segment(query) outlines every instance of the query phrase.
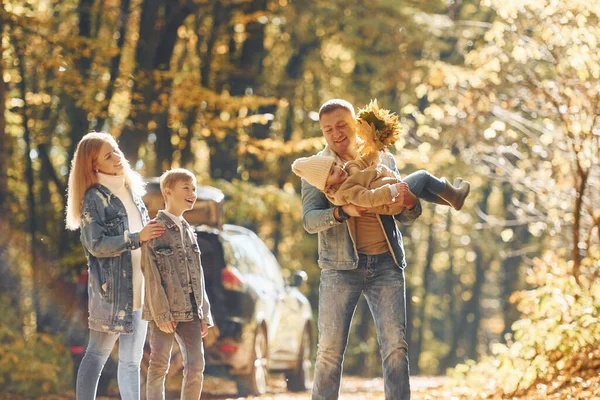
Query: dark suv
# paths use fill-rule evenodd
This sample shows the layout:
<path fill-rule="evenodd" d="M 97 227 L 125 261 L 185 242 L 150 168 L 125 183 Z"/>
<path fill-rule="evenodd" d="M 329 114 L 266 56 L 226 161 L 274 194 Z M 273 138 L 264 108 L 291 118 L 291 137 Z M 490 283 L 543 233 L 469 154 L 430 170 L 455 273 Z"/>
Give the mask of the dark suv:
<path fill-rule="evenodd" d="M 311 368 L 312 332 L 313 317 L 309 301 L 297 288 L 307 279 L 304 271 L 295 272 L 286 280 L 279 263 L 264 243 L 254 232 L 241 226 L 220 224 L 224 197 L 222 192 L 212 187 L 198 187 L 197 195 L 198 199 L 194 209 L 185 213 L 184 217 L 195 228 L 200 249 L 206 287 L 215 324 L 204 341 L 207 374 L 225 372 L 236 381 L 239 394 L 243 396 L 265 394 L 268 371 L 285 373 L 288 390 L 303 391 L 308 388 Z M 147 188 L 149 193 L 145 200 L 151 216 L 155 213 L 161 198 L 152 197 L 158 185 L 151 181 Z"/>
<path fill-rule="evenodd" d="M 312 311 L 308 301 L 297 288 L 307 278 L 303 272 L 294 274 L 287 285 L 277 260 L 262 241 L 250 230 L 235 225 L 224 225 L 221 230 L 200 227 L 197 231 L 209 300 L 216 326 L 209 330 L 209 335 L 206 339 L 205 354 L 208 369 L 218 366 L 225 367 L 236 381 L 240 395 L 257 395 L 266 392 L 266 377 L 268 371 L 285 372 L 288 389 L 294 391 L 307 390 L 311 367 L 312 331 Z"/>

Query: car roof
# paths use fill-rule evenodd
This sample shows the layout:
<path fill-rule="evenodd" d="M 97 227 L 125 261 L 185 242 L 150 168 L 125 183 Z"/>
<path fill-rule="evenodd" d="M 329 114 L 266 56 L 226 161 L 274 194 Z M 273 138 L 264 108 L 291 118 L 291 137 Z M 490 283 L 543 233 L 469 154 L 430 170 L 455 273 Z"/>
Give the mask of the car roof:
<path fill-rule="evenodd" d="M 222 229 L 225 233 L 230 234 L 241 234 L 251 236 L 257 236 L 253 231 L 247 228 L 241 226 L 230 224 L 224 224 Z"/>
<path fill-rule="evenodd" d="M 249 236 L 253 238 L 258 238 L 255 232 L 247 228 L 238 225 L 230 224 L 224 224 L 220 230 L 216 228 L 206 225 L 195 226 L 196 230 L 201 232 L 213 234 L 217 235 L 221 233 L 224 234 L 233 236 L 234 235 L 242 235 Z"/>

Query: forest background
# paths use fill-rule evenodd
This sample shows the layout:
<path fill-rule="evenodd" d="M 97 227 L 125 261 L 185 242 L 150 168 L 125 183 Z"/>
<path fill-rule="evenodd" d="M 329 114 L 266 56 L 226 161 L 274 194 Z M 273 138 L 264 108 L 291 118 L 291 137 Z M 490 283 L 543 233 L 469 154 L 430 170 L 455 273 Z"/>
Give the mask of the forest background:
<path fill-rule="evenodd" d="M 585 0 L 448 0 L 442 1 L 344 0 L 3 0 L 0 12 L 1 51 L 0 124 L 0 303 L 4 314 L 0 328 L 0 389 L 30 396 L 63 392 L 72 383 L 64 332 L 73 306 L 73 286 L 86 263 L 77 234 L 64 230 L 65 189 L 71 160 L 77 141 L 91 129 L 113 133 L 133 167 L 148 178 L 176 165 L 195 171 L 201 185 L 214 185 L 226 193 L 225 220 L 253 229 L 266 242 L 286 270 L 306 270 L 310 279 L 304 291 L 316 308 L 319 278 L 316 237 L 305 233 L 301 224 L 300 182 L 288 167 L 295 158 L 316 153 L 325 145 L 318 127 L 318 106 L 330 98 L 345 98 L 361 108 L 373 98 L 398 114 L 406 133 L 393 149 L 402 175 L 424 168 L 438 176 L 463 177 L 472 183 L 471 195 L 460 213 L 427 203 L 417 223 L 402 228 L 406 238 L 409 347 L 412 374 L 443 374 L 459 364 L 452 374 L 490 393 L 522 394 L 530 390 L 558 390 L 557 386 L 572 384 L 599 365 L 600 251 L 600 54 L 600 2 Z M 364 300 L 356 311 L 343 373 L 380 377 L 381 369 L 374 326 Z"/>

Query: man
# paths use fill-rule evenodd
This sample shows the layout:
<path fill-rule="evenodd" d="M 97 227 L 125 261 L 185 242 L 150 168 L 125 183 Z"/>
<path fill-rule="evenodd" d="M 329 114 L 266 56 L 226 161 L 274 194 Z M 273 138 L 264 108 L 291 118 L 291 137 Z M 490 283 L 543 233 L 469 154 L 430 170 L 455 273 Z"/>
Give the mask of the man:
<path fill-rule="evenodd" d="M 381 352 L 383 366 L 385 398 L 391 400 L 408 400 L 410 395 L 406 332 L 405 284 L 404 273 L 405 261 L 402 237 L 395 223 L 394 218 L 402 222 L 411 222 L 421 214 L 421 205 L 414 196 L 406 200 L 407 207 L 401 214 L 394 216 L 367 214 L 365 210 L 353 205 L 333 207 L 321 191 L 302 180 L 303 226 L 308 233 L 318 233 L 319 247 L 319 265 L 322 269 L 319 292 L 318 345 L 312 400 L 338 399 L 342 370 L 342 362 L 353 314 L 361 293 L 365 296 L 374 319 Z M 320 107 L 319 124 L 328 145 L 319 154 L 335 157 L 341 163 L 358 158 L 355 150 L 356 136 L 356 120 L 353 106 L 347 101 L 337 99 L 328 101 Z M 396 171 L 395 158 L 387 154 L 382 157 L 382 163 Z"/>

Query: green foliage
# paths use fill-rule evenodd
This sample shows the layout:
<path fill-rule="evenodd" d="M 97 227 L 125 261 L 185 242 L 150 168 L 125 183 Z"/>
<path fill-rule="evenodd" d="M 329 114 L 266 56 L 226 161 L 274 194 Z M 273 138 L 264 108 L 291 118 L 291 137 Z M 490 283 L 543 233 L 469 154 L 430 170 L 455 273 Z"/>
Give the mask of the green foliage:
<path fill-rule="evenodd" d="M 522 265 L 545 249 L 573 248 L 575 254 L 597 242 L 600 214 L 595 210 L 599 192 L 598 77 L 598 11 L 594 2 L 579 1 L 380 1 L 282 0 L 275 2 L 180 1 L 180 8 L 165 0 L 60 2 L 4 0 L 3 78 L 7 92 L 7 146 L 0 156 L 9 161 L 7 205 L 13 240 L 27 257 L 35 251 L 43 262 L 32 272 L 30 263 L 14 261 L 14 271 L 25 290 L 13 297 L 42 293 L 40 308 L 29 297 L 23 300 L 28 314 L 55 307 L 46 288 L 62 287 L 31 279 L 33 274 L 54 279 L 73 279 L 86 263 L 76 234 L 64 234 L 64 188 L 74 144 L 90 129 L 108 130 L 118 138 L 131 164 L 147 177 L 179 165 L 211 178 L 226 193 L 225 220 L 252 228 L 276 254 L 283 267 L 309 272 L 309 296 L 316 307 L 319 276 L 316 235 L 307 235 L 302 228 L 298 180 L 288 168 L 295 157 L 317 153 L 324 145 L 315 114 L 321 102 L 337 96 L 359 105 L 375 97 L 397 114 L 405 132 L 394 145 L 401 175 L 423 168 L 438 176 L 463 177 L 472 183 L 472 193 L 460 214 L 426 204 L 421 218 L 405 231 L 411 332 L 409 350 L 420 340 L 423 346 L 410 358 L 425 373 L 435 373 L 456 362 L 486 352 L 488 341 L 501 339 L 504 324 L 511 326 L 506 300 L 512 291 L 543 282 L 523 282 Z M 520 303 L 530 322 L 519 322 L 510 349 L 526 349 L 528 363 L 515 367 L 527 372 L 527 381 L 541 379 L 537 367 L 549 369 L 544 346 L 566 346 L 582 354 L 586 341 L 567 329 L 537 345 L 527 329 L 593 322 L 583 311 L 586 293 L 575 296 L 576 288 L 567 275 L 548 284 L 571 307 L 580 307 L 581 321 L 557 322 L 558 314 L 542 318 L 562 304 L 541 287 L 522 295 Z M 371 366 L 379 364 L 371 319 L 364 307 L 357 310 L 352 348 L 347 353 L 345 372 L 380 372 Z M 581 221 L 580 238 L 570 236 L 572 226 Z M 23 228 L 28 225 L 37 231 L 33 242 Z M 33 188 L 26 185 L 23 176 L 34 175 Z M 588 265 L 581 264 L 581 277 L 586 277 Z M 429 242 L 428 226 L 436 227 Z M 173 10 L 187 16 L 178 21 Z M 14 320 L 15 331 L 24 322 Z"/>
<path fill-rule="evenodd" d="M 257 186 L 247 182 L 235 180 L 231 182 L 220 180 L 212 183 L 223 191 L 227 197 L 224 213 L 224 222 L 238 224 L 253 229 L 275 253 L 282 267 L 294 270 L 304 269 L 313 277 L 318 270 L 314 262 L 314 255 L 316 251 L 316 244 L 314 238 L 310 238 L 305 232 L 302 225 L 301 203 L 300 198 L 294 191 L 291 185 L 287 185 L 285 189 L 280 189 L 273 185 Z"/>
<path fill-rule="evenodd" d="M 0 300 L 0 305 L 3 310 L 3 321 L 0 327 L 0 392 L 7 394 L 20 395 L 31 397 L 62 393 L 69 387 L 71 376 L 71 358 L 66 347 L 54 336 L 42 333 L 36 333 L 24 339 L 21 329 L 21 325 L 13 308 L 7 304 L 6 297 L 2 296 Z"/>
<path fill-rule="evenodd" d="M 541 258 L 537 259 L 527 278 L 529 283 L 536 286 L 535 289 L 515 293 L 514 298 L 524 316 L 513 324 L 514 335 L 507 345 L 498 343 L 492 346 L 493 355 L 476 365 L 458 365 L 452 375 L 463 385 L 476 389 L 487 389 L 503 395 L 522 395 L 539 387 L 552 389 L 552 383 L 578 377 L 582 370 L 598 364 L 598 355 L 594 351 L 600 339 L 600 324 L 598 320 L 600 313 L 600 281 L 593 274 L 585 287 L 579 286 L 572 274 L 572 265 L 554 252 L 548 251 Z M 590 257 L 583 260 L 583 264 L 597 270 L 600 266 L 600 247 L 592 249 Z"/>

